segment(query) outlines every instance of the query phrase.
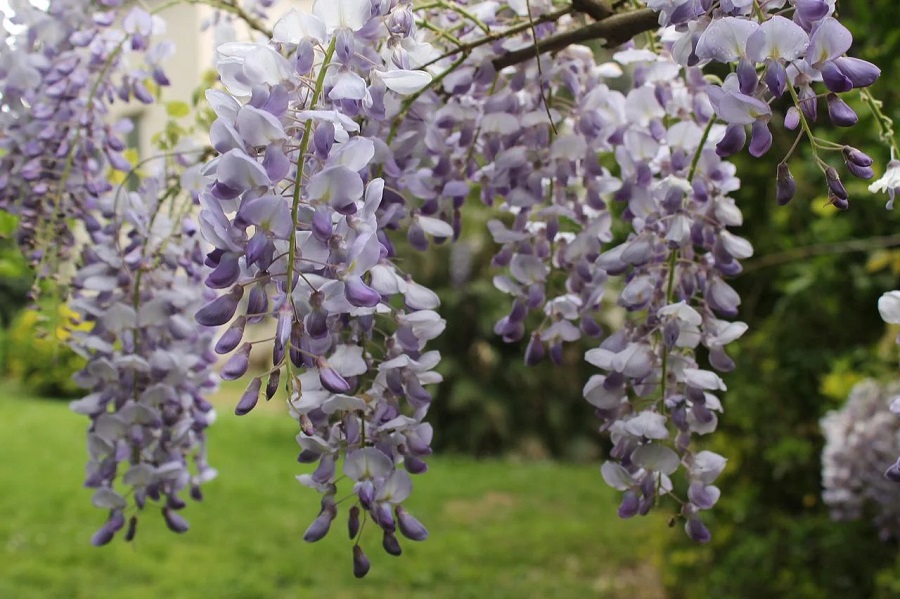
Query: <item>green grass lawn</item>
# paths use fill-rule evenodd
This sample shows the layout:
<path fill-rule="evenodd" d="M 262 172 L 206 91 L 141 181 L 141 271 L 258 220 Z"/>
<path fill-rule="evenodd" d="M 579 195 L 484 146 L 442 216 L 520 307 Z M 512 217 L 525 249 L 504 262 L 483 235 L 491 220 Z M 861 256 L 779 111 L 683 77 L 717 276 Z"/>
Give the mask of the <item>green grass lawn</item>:
<path fill-rule="evenodd" d="M 259 410 L 238 420 L 224 402 L 211 436 L 211 460 L 221 476 L 205 487 L 205 502 L 190 504 L 184 512 L 192 527 L 185 535 L 170 534 L 156 510 L 148 510 L 141 519 L 136 540 L 129 545 L 119 537 L 103 549 L 89 546 L 89 538 L 105 519 L 104 512 L 90 506 L 91 491 L 83 488 L 85 418 L 70 412 L 65 402 L 31 399 L 6 386 L 0 392 L 0 599 L 287 598 L 363 599 L 380 597 L 417 598 L 629 597 L 633 599 L 662 597 L 653 562 L 659 557 L 652 537 L 668 533 L 661 516 L 624 522 L 616 517 L 617 494 L 603 484 L 598 467 L 496 460 L 483 461 L 451 456 L 434 457 L 429 473 L 414 478 L 415 490 L 407 506 L 429 529 L 432 536 L 423 543 L 403 542 L 404 555 L 393 558 L 382 551 L 379 537 L 370 534 L 363 543 L 373 565 L 368 577 L 360 581 L 351 576 L 351 546 L 345 534 L 346 512 L 341 511 L 328 537 L 312 545 L 302 541 L 303 532 L 317 513 L 319 495 L 296 482 L 294 476 L 309 468 L 296 463 L 295 423 L 275 410 Z"/>

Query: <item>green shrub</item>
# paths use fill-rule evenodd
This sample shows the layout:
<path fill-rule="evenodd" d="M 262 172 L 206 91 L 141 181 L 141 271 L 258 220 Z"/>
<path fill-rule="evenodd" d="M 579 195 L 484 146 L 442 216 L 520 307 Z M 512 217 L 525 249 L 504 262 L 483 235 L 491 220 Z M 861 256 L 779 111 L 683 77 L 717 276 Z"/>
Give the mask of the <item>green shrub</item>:
<path fill-rule="evenodd" d="M 84 366 L 84 360 L 64 344 L 68 333 L 63 323 L 69 326 L 72 314 L 66 305 L 60 304 L 56 311 L 55 323 L 47 321 L 38 310 L 23 310 L 15 317 L 8 330 L 3 333 L 3 342 L 6 375 L 17 381 L 33 394 L 48 397 L 70 398 L 82 395 L 83 391 L 72 379 L 73 375 Z"/>

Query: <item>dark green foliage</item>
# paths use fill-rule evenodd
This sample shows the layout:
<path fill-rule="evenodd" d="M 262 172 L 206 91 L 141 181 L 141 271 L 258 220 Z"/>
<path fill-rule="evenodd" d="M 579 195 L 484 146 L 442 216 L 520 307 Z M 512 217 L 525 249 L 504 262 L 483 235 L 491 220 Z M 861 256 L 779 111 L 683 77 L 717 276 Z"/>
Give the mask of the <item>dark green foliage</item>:
<path fill-rule="evenodd" d="M 896 235 L 899 214 L 883 209 L 887 196 L 868 194 L 867 185 L 846 173 L 839 153 L 819 154 L 841 172 L 850 193 L 850 209 L 842 214 L 822 207 L 827 203 L 824 178 L 812 162 L 806 141 L 789 164 L 798 184 L 797 197 L 785 208 L 777 208 L 774 196 L 774 168 L 794 140 L 784 135 L 763 160 L 740 157 L 738 167 L 744 187 L 736 196 L 746 218 L 742 234 L 753 241 L 757 253 L 734 283 L 744 300 L 740 316 L 754 331 L 739 343 L 738 370 L 725 378 L 729 388 L 714 448 L 731 459 L 721 482 L 723 497 L 714 510 L 713 540 L 709 546 L 696 547 L 673 535 L 665 578 L 673 597 L 790 597 L 797 599 L 896 597 L 900 591 L 900 566 L 896 543 L 882 543 L 870 522 L 833 523 L 820 499 L 820 457 L 823 441 L 817 422 L 829 410 L 839 407 L 853 383 L 864 375 L 896 377 L 896 351 L 889 341 L 887 356 L 874 348 L 886 333 L 875 306 L 882 292 L 900 287 L 895 268 L 878 268 L 895 264 L 898 254 L 884 247 L 898 243 L 875 239 Z M 900 55 L 900 33 L 885 15 L 898 15 L 895 1 L 840 2 L 844 23 L 856 34 L 853 55 L 879 63 L 884 77 L 872 90 L 894 118 L 900 117 L 897 102 L 900 91 L 894 76 Z M 851 130 L 829 129 L 821 115 L 816 131 L 834 141 L 855 146 L 875 157 L 879 177 L 889 157 L 887 148 L 878 142 L 876 122 L 852 92 L 844 97 L 860 115 L 860 124 Z M 854 246 L 850 240 L 870 240 Z"/>
<path fill-rule="evenodd" d="M 447 244 L 419 253 L 407 250 L 402 266 L 415 274 L 416 280 L 436 291 L 441 297 L 440 313 L 449 325 L 443 335 L 428 346 L 441 351 L 442 363 L 439 369 L 446 379 L 439 387 L 428 418 L 435 428 L 435 447 L 437 451 L 460 451 L 476 455 L 486 455 L 512 451 L 534 457 L 561 456 L 580 460 L 597 456 L 599 444 L 591 406 L 583 400 L 582 389 L 591 368 L 583 359 L 584 349 L 578 346 L 567 347 L 564 367 L 555 367 L 547 361 L 535 367 L 527 367 L 523 360 L 527 337 L 518 343 L 506 344 L 493 331 L 494 324 L 509 311 L 513 299 L 494 289 L 492 278 L 501 271 L 489 263 L 496 248 L 484 225 L 490 211 L 478 209 L 477 200 L 469 200 L 462 239 L 453 247 Z M 533 314 L 537 321 L 529 321 L 531 331 L 539 324 L 539 315 Z"/>

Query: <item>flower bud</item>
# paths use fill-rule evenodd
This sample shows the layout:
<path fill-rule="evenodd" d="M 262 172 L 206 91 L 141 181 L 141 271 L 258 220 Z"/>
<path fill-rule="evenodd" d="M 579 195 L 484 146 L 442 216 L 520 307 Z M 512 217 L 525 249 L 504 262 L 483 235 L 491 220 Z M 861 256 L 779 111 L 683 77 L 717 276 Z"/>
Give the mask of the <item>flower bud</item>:
<path fill-rule="evenodd" d="M 844 186 L 841 181 L 838 172 L 832 167 L 828 167 L 825 171 L 826 180 L 831 194 L 840 199 L 846 200 L 849 196 Z"/>
<path fill-rule="evenodd" d="M 779 205 L 785 205 L 791 201 L 795 195 L 796 191 L 796 183 L 789 169 L 787 163 L 782 162 L 777 166 L 776 191 L 776 200 Z"/>
<path fill-rule="evenodd" d="M 727 126 L 724 136 L 721 141 L 716 145 L 716 152 L 718 156 L 723 157 L 730 156 L 740 151 L 744 146 L 746 142 L 746 132 L 743 125 L 735 124 L 731 124 Z"/>
<path fill-rule="evenodd" d="M 364 578 L 369 571 L 370 567 L 370 562 L 360 546 L 355 544 L 353 547 L 353 573 L 356 578 Z"/>
<path fill-rule="evenodd" d="M 220 373 L 221 377 L 226 380 L 236 380 L 240 378 L 246 373 L 249 368 L 249 362 L 250 352 L 252 347 L 250 343 L 244 343 L 233 356 L 232 355 L 223 367 Z"/>
<path fill-rule="evenodd" d="M 334 508 L 329 509 L 323 509 L 317 517 L 311 524 L 305 532 L 303 537 L 304 541 L 312 543 L 320 540 L 326 536 L 329 530 L 331 522 L 336 514 L 333 512 Z"/>
<path fill-rule="evenodd" d="M 207 304 L 196 313 L 195 317 L 198 323 L 205 326 L 219 326 L 224 324 L 231 320 L 234 315 L 240 300 L 243 296 L 243 287 L 239 286 L 234 286 L 230 292 L 220 296 L 211 302 Z"/>
<path fill-rule="evenodd" d="M 186 532 L 189 528 L 188 522 L 178 513 L 168 508 L 163 508 L 162 513 L 167 526 L 170 530 L 179 534 Z"/>
<path fill-rule="evenodd" d="M 348 526 L 348 532 L 350 540 L 355 539 L 360 530 L 360 511 L 359 507 L 354 505 L 349 509 Z"/>
<path fill-rule="evenodd" d="M 254 408 L 258 401 L 262 381 L 260 377 L 256 377 L 249 384 L 235 408 L 235 414 L 239 416 L 247 414 Z"/>
<path fill-rule="evenodd" d="M 831 93 L 826 96 L 829 118 L 834 125 L 842 127 L 849 127 L 855 125 L 858 121 L 858 117 L 854 110 L 835 94 Z"/>
<path fill-rule="evenodd" d="M 393 533 L 384 532 L 383 537 L 382 546 L 387 553 L 394 556 L 400 556 L 402 552 L 399 542 Z"/>
<path fill-rule="evenodd" d="M 215 346 L 215 352 L 221 355 L 227 354 L 235 349 L 239 345 L 242 340 L 246 321 L 245 317 L 241 316 L 234 320 L 234 324 L 224 332 Z"/>
<path fill-rule="evenodd" d="M 699 543 L 708 543 L 711 539 L 711 534 L 701 520 L 697 517 L 690 517 L 685 524 L 685 530 L 689 538 Z"/>
<path fill-rule="evenodd" d="M 534 331 L 526 348 L 524 361 L 526 365 L 533 366 L 539 363 L 544 358 L 545 352 L 543 343 L 540 338 L 540 333 Z"/>
<path fill-rule="evenodd" d="M 791 130 L 795 130 L 799 126 L 800 122 L 800 111 L 795 107 L 790 107 L 785 114 L 784 123 L 785 128 Z"/>
<path fill-rule="evenodd" d="M 428 536 L 428 531 L 419 521 L 405 510 L 402 506 L 398 506 L 395 511 L 398 527 L 403 536 L 414 541 L 424 541 Z"/>

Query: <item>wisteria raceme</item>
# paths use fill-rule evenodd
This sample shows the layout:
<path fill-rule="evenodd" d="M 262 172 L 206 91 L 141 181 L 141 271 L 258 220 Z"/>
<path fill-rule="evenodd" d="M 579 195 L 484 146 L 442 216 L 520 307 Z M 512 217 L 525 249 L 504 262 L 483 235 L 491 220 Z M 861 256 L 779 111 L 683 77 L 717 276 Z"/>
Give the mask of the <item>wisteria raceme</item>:
<path fill-rule="evenodd" d="M 0 208 L 18 216 L 18 241 L 31 262 L 41 263 L 39 275 L 52 274 L 57 257 L 71 257 L 76 242 L 67 219 L 83 220 L 97 205 L 99 198 L 113 190 L 108 178 L 111 169 L 127 173 L 132 167 L 121 153 L 126 149 L 124 137 L 133 127 L 129 120 L 112 120 L 109 107 L 118 102 L 152 103 L 155 97 L 147 85 L 164 86 L 169 84 L 161 64 L 175 50 L 172 41 L 158 38 L 165 32 L 164 22 L 140 7 L 128 7 L 116 0 L 95 3 L 82 0 L 52 0 L 45 12 L 24 1 L 18 5 L 12 23 L 28 27 L 25 33 L 12 39 L 0 57 L 0 125 L 4 132 L 0 146 Z"/>
<path fill-rule="evenodd" d="M 444 330 L 436 296 L 391 265 L 392 246 L 384 231 L 395 213 L 386 207 L 384 179 L 368 174 L 379 146 L 361 131 L 358 119 L 382 119 L 387 96 L 417 92 L 432 79 L 427 73 L 390 64 L 376 51 L 386 37 L 402 39 L 403 33 L 389 33 L 393 17 L 387 4 L 375 11 L 368 0 L 333 3 L 320 0 L 308 16 L 292 10 L 275 24 L 270 43 L 220 45 L 218 67 L 226 91 L 211 90 L 206 94 L 218 117 L 211 129 L 211 143 L 220 154 L 204 167 L 209 189 L 201 195 L 200 229 L 214 248 L 207 256 L 209 288 L 226 290 L 196 313 L 199 323 L 213 326 L 231 324 L 216 346 L 223 354 L 237 348 L 223 368 L 225 378 L 241 378 L 248 368 L 251 342 L 242 343 L 245 323 L 273 319 L 275 334 L 265 396 L 272 397 L 283 380 L 292 414 L 299 421 L 300 462 L 319 462 L 313 474 L 299 476 L 300 482 L 323 492 L 322 509 L 303 537 L 310 542 L 323 538 L 337 514 L 337 479 L 352 480 L 356 511 L 350 514 L 352 531 L 361 514 L 381 528 L 386 551 L 400 553 L 396 530 L 411 540 L 422 540 L 428 533 L 401 505 L 411 491 L 410 474 L 425 472 L 424 457 L 430 454 L 431 426 L 422 422 L 432 397 L 424 386 L 439 381 L 437 352 L 424 352 L 425 343 Z M 235 412 L 249 413 L 262 389 L 262 378 L 253 378 Z M 354 572 L 360 577 L 368 571 L 367 558 L 355 537 Z M 446 236 L 453 234 L 449 226 L 435 220 L 431 230 Z"/>
<path fill-rule="evenodd" d="M 900 465 L 893 464 L 885 474 L 885 464 L 895 460 L 900 453 L 900 388 L 896 385 L 882 386 L 873 381 L 866 381 L 856 385 L 850 393 L 845 406 L 822 419 L 821 426 L 826 442 L 822 456 L 823 499 L 835 518 L 841 520 L 854 520 L 872 513 L 875 525 L 883 539 L 900 537 Z"/>
<path fill-rule="evenodd" d="M 525 361 L 534 364 L 546 356 L 559 363 L 564 343 L 603 336 L 601 325 L 613 296 L 628 313 L 639 315 L 585 356 L 605 372 L 588 380 L 584 394 L 616 443 L 612 461 L 603 466 L 606 482 L 625 492 L 620 515 L 646 514 L 660 495 L 673 490 L 669 477 L 683 462 L 690 482 L 682 513 L 688 534 L 702 541 L 709 537 L 697 514 L 715 503 L 719 491 L 712 483 L 726 463 L 717 453 L 689 451 L 690 435 L 714 431 L 720 403 L 712 393 L 725 387 L 717 375 L 696 365 L 692 350 L 702 343 L 708 347 L 715 367 L 724 371 L 734 367 L 722 347 L 742 334 L 746 325 L 719 320 L 716 315 L 735 316 L 739 299 L 721 277 L 741 271 L 738 261 L 753 254 L 749 243 L 725 230 L 741 223 L 740 211 L 726 194 L 739 186 L 732 166 L 723 164 L 712 148 L 724 128 L 713 124 L 706 84 L 697 68 L 680 80 L 679 65 L 652 52 L 634 48 L 618 53 L 615 62 L 596 66 L 591 53 L 571 47 L 550 59 L 497 74 L 476 57 L 469 71 L 463 66 L 443 80 L 444 91 L 453 94 L 441 107 L 439 96 L 430 92 L 408 107 L 407 116 L 395 130 L 393 161 L 402 171 L 388 178 L 389 186 L 419 201 L 408 208 L 413 217 L 438 215 L 458 227 L 459 209 L 469 192 L 466 180 L 476 183 L 483 201 L 510 215 L 511 227 L 496 219 L 488 225 L 500 249 L 493 261 L 510 272 L 495 278 L 496 287 L 514 297 L 509 315 L 498 322 L 495 331 L 509 342 L 529 337 Z M 634 233 L 621 243 L 614 243 L 609 203 L 622 203 Z M 627 95 L 610 89 L 607 83 L 624 77 L 627 69 L 634 87 Z M 597 163 L 597 155 L 612 154 L 621 174 L 618 178 Z M 526 318 L 532 310 L 543 312 L 544 322 L 533 332 L 526 331 Z M 575 105 L 545 101 L 545 97 L 579 97 Z M 499 13 L 478 16 L 496 27 Z"/>
<path fill-rule="evenodd" d="M 243 416 L 284 388 L 298 430 L 299 462 L 316 465 L 297 480 L 323 494 L 320 509 L 303 536 L 310 543 L 325 537 L 344 503 L 355 576 L 364 577 L 372 566 L 361 542 L 371 519 L 388 555 L 401 554 L 400 536 L 420 542 L 428 530 L 405 507 L 414 475 L 425 472 L 433 433 L 427 417 L 440 356 L 426 346 L 444 330 L 437 296 L 394 264 L 398 242 L 420 250 L 459 238 L 465 203 L 479 200 L 497 211 L 487 226 L 497 245 L 495 286 L 512 300 L 495 330 L 506 342 L 523 342 L 525 363 L 562 362 L 564 344 L 586 343 L 585 359 L 599 370 L 585 382 L 584 395 L 614 445 L 601 477 L 623 494 L 618 514 L 625 519 L 669 504 L 692 540 L 711 539 L 700 513 L 716 505 L 725 458 L 696 442 L 716 429 L 725 385 L 719 375 L 736 367 L 724 349 L 748 329 L 737 317 L 741 299 L 727 281 L 753 253 L 751 243 L 730 230 L 743 222 L 733 195 L 741 186 L 728 157 L 745 147 L 757 158 L 769 152 L 778 122 L 808 139 L 833 205 L 847 209 L 850 200 L 838 166 L 865 180 L 874 177 L 873 159 L 857 149 L 823 140 L 812 132 L 821 108 L 835 126 L 851 126 L 858 120 L 845 94 L 865 94 L 880 72 L 870 63 L 847 56 L 853 37 L 836 19 L 833 0 L 649 0 L 637 10 L 586 0 L 440 1 L 417 6 L 406 0 L 316 0 L 310 14 L 288 9 L 269 31 L 261 20 L 268 1 L 242 9 L 232 2 L 211 3 L 224 12 L 213 20 L 227 41 L 216 48 L 219 84 L 205 94 L 215 118 L 208 135 L 216 154 L 184 184 L 170 174 L 147 178 L 138 192 L 119 192 L 107 180 L 109 167 L 125 171 L 119 127 L 105 122 L 113 99 L 153 101 L 145 79 L 166 85 L 158 63 L 172 48 L 150 43 L 158 23 L 145 11 L 108 4 L 97 14 L 82 3 L 56 0 L 47 13 L 25 10 L 19 19 L 27 28 L 0 64 L 5 127 L 0 206 L 20 215 L 23 244 L 40 244 L 39 227 L 62 228 L 70 217 L 81 219 L 91 238 L 73 285 L 75 306 L 94 327 L 74 341 L 92 361 L 78 379 L 94 391 L 74 407 L 92 418 L 88 485 L 96 488 L 95 503 L 111 515 L 94 540 L 101 545 L 125 525 L 125 487 L 133 487 L 135 508 L 159 499 L 169 528 L 186 531 L 181 493 L 213 475 L 205 462 L 204 431 L 214 414 L 201 395 L 213 386 L 209 327 L 222 327 L 214 344 L 224 379 L 247 379 L 254 344 L 249 325 L 267 323 L 274 330 L 269 371 L 252 375 L 234 411 Z M 166 207 L 184 186 L 198 191 L 199 223 L 181 222 Z M 776 167 L 776 200 L 787 205 L 798 189 L 788 166 L 793 148 Z M 225 11 L 266 37 L 253 42 L 231 41 Z M 620 48 L 604 63 L 578 42 L 599 37 Z M 893 194 L 898 187 L 895 161 L 871 188 Z M 135 71 L 123 58 L 124 48 L 144 53 L 146 64 Z M 710 62 L 734 67 L 723 81 L 702 72 Z M 337 499 L 340 484 L 351 486 L 348 497 Z M 195 281 L 216 292 L 204 297 Z"/>
<path fill-rule="evenodd" d="M 202 496 L 199 486 L 217 474 L 207 463 L 205 428 L 215 420 L 215 410 L 204 397 L 217 388 L 218 378 L 212 369 L 217 359 L 210 349 L 214 331 L 195 326 L 193 314 L 205 301 L 202 273 L 203 255 L 195 224 L 183 219 L 186 211 L 164 192 L 169 182 L 164 172 L 158 177 L 147 177 L 137 192 L 117 191 L 98 198 L 94 220 L 88 231 L 91 243 L 83 248 L 81 266 L 72 283 L 71 307 L 90 328 L 73 332 L 69 345 L 89 360 L 75 378 L 90 394 L 72 404 L 73 411 L 91 417 L 88 439 L 89 459 L 85 487 L 94 488 L 93 505 L 109 511 L 109 519 L 91 540 L 96 546 L 109 542 L 131 512 L 126 539 L 134 538 L 137 515 L 150 502 L 158 503 L 169 529 L 183 533 L 189 525 L 180 513 L 188 496 L 198 501 Z"/>

